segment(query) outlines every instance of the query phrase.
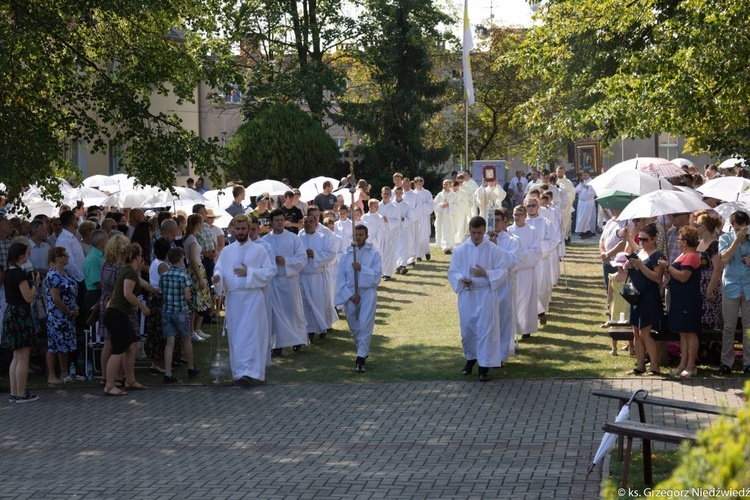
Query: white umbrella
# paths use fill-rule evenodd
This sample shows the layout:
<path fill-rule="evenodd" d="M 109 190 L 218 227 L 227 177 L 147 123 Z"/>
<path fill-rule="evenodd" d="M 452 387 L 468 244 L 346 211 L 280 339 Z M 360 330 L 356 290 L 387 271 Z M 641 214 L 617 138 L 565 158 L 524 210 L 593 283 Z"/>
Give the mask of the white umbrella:
<path fill-rule="evenodd" d="M 691 161 L 687 159 L 681 158 L 677 158 L 669 161 L 679 166 L 680 167 L 693 167 L 694 165 L 695 164 Z"/>
<path fill-rule="evenodd" d="M 85 207 L 101 205 L 103 201 L 107 198 L 108 195 L 99 190 L 91 187 L 80 186 L 77 188 L 61 188 L 61 192 L 63 196 L 63 203 L 71 206 L 75 206 L 77 201 L 82 201 Z"/>
<path fill-rule="evenodd" d="M 699 210 L 710 210 L 710 207 L 705 203 L 691 194 L 679 191 L 669 191 L 659 190 L 640 196 L 627 205 L 618 218 L 621 221 L 639 218 L 646 218 L 677 213 L 693 212 Z"/>
<path fill-rule="evenodd" d="M 323 192 L 323 184 L 327 181 L 331 182 L 333 189 L 338 188 L 340 181 L 333 178 L 323 176 L 319 176 L 305 182 L 299 186 L 300 196 L 300 200 L 304 202 L 312 201 L 317 195 Z"/>
<path fill-rule="evenodd" d="M 589 474 L 610 449 L 613 447 L 617 439 L 617 435 L 606 432 L 603 437 L 599 447 L 593 459 Z M 641 388 L 635 391 L 628 402 L 623 405 L 614 422 L 621 422 L 629 419 L 630 413 L 630 406 L 638 393 L 645 393 L 643 397 L 647 397 L 648 393 L 646 389 Z"/>
<path fill-rule="evenodd" d="M 709 197 L 724 201 L 737 201 L 742 193 L 750 187 L 750 179 L 735 177 L 720 177 L 709 180 L 696 189 L 706 197 Z"/>
<path fill-rule="evenodd" d="M 36 197 L 38 198 L 22 198 L 22 202 L 26 207 L 30 214 L 30 218 L 32 219 L 37 215 L 44 215 L 48 217 L 53 217 L 58 215 L 59 209 L 56 204 L 48 200 Z M 13 211 L 21 215 L 17 209 Z"/>
<path fill-rule="evenodd" d="M 234 185 L 223 189 L 211 190 L 202 194 L 209 202 L 215 204 L 212 206 L 219 206 L 226 207 L 230 206 L 234 199 L 232 195 Z"/>
<path fill-rule="evenodd" d="M 271 196 L 282 195 L 287 191 L 291 190 L 287 185 L 279 181 L 267 179 L 265 180 L 259 181 L 252 184 L 246 188 L 246 196 L 257 196 L 267 192 Z"/>
<path fill-rule="evenodd" d="M 733 213 L 739 211 L 743 211 L 749 215 L 750 215 L 750 199 L 745 199 L 745 200 L 726 202 L 722 203 L 715 208 L 714 209 L 724 221 L 722 229 L 723 232 L 727 232 L 731 229 L 730 218 Z"/>
<path fill-rule="evenodd" d="M 617 164 L 607 170 L 607 173 L 614 170 L 615 174 L 635 169 L 640 170 L 655 177 L 671 177 L 684 175 L 684 171 L 679 166 L 668 160 L 662 158 L 650 157 L 637 157 Z"/>
<path fill-rule="evenodd" d="M 702 200 L 704 196 L 703 194 L 696 190 L 690 187 L 686 186 L 674 186 L 674 189 L 690 194 L 695 197 Z"/>
<path fill-rule="evenodd" d="M 193 189 L 182 187 L 172 187 L 173 192 L 169 190 L 160 190 L 155 192 L 144 201 L 140 206 L 144 208 L 162 207 L 172 205 L 176 202 L 188 202 L 191 206 L 195 204 L 206 204 L 207 200 L 203 195 Z"/>
<path fill-rule="evenodd" d="M 124 173 L 116 174 L 109 177 L 116 181 L 120 187 L 120 190 L 130 190 L 134 188 L 137 183 L 137 179 L 128 175 Z"/>
<path fill-rule="evenodd" d="M 743 167 L 746 163 L 745 160 L 741 158 L 732 157 L 723 161 L 718 167 L 718 169 L 733 169 L 737 164 L 741 164 Z"/>
<path fill-rule="evenodd" d="M 102 190 L 111 191 L 120 190 L 120 185 L 117 180 L 105 175 L 94 175 L 87 178 L 82 181 L 82 185 L 85 187 L 93 187 Z"/>
<path fill-rule="evenodd" d="M 139 207 L 154 193 L 156 188 L 150 187 L 138 187 L 127 191 L 121 191 L 113 193 L 102 202 L 102 206 L 122 208 L 132 208 Z"/>
<path fill-rule="evenodd" d="M 603 191 L 609 189 L 639 195 L 654 191 L 661 189 L 671 190 L 673 188 L 672 184 L 665 179 L 656 177 L 639 170 L 633 168 L 622 171 L 617 171 L 614 166 L 606 172 L 593 179 L 589 185 L 594 189 L 597 194 L 601 196 Z"/>

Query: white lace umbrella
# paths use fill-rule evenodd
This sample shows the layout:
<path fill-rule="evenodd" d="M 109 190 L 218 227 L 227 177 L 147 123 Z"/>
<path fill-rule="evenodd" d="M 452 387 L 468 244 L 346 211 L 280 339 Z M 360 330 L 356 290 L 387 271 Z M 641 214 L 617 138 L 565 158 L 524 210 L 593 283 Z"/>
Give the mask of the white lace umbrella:
<path fill-rule="evenodd" d="M 120 185 L 117 180 L 105 175 L 94 175 L 87 178 L 82 181 L 82 185 L 85 187 L 91 187 L 103 190 L 112 192 L 120 190 Z"/>
<path fill-rule="evenodd" d="M 61 192 L 63 196 L 63 203 L 74 207 L 78 200 L 82 201 L 85 207 L 94 206 L 100 206 L 107 197 L 108 195 L 99 190 L 91 187 L 79 186 L 78 188 L 68 187 L 62 187 Z"/>
<path fill-rule="evenodd" d="M 206 204 L 207 200 L 203 195 L 193 189 L 182 187 L 172 187 L 173 191 L 167 190 L 159 190 L 147 198 L 140 206 L 143 208 L 150 208 L 172 206 L 177 202 L 188 202 L 191 206 L 195 204 Z"/>
<path fill-rule="evenodd" d="M 747 164 L 743 158 L 732 157 L 725 160 L 720 164 L 719 163 L 718 169 L 732 169 L 738 164 L 744 166 Z"/>
<path fill-rule="evenodd" d="M 709 197 L 724 201 L 737 201 L 743 192 L 750 189 L 750 179 L 735 177 L 720 177 L 709 180 L 696 189 L 706 197 Z"/>
<path fill-rule="evenodd" d="M 102 206 L 122 208 L 133 208 L 140 207 L 150 196 L 154 194 L 157 188 L 151 187 L 137 187 L 127 191 L 119 191 L 114 193 L 108 197 L 102 202 Z"/>
<path fill-rule="evenodd" d="M 691 194 L 679 191 L 668 191 L 661 190 L 648 193 L 640 196 L 625 207 L 618 219 L 622 221 L 638 218 L 646 218 L 677 213 L 693 212 L 699 210 L 710 210 L 710 207 L 705 203 Z"/>
<path fill-rule="evenodd" d="M 680 167 L 693 167 L 694 165 L 695 164 L 691 161 L 687 159 L 681 158 L 677 158 L 669 161 L 679 166 Z"/>
<path fill-rule="evenodd" d="M 608 190 L 612 190 L 639 195 L 654 191 L 661 189 L 669 190 L 673 189 L 672 184 L 664 178 L 656 177 L 642 171 L 632 168 L 628 170 L 616 171 L 614 166 L 606 172 L 593 179 L 589 185 L 594 189 L 597 194 L 601 196 L 603 191 Z"/>
<path fill-rule="evenodd" d="M 137 179 L 128 175 L 124 173 L 115 174 L 110 177 L 114 180 L 119 184 L 121 190 L 130 190 L 134 188 L 137 183 Z"/>
<path fill-rule="evenodd" d="M 264 193 L 268 193 L 271 196 L 282 195 L 291 189 L 287 185 L 279 181 L 268 179 L 259 181 L 252 184 L 246 188 L 246 196 L 258 196 Z"/>
<path fill-rule="evenodd" d="M 208 202 L 214 204 L 211 206 L 229 207 L 234 200 L 233 195 L 232 197 L 233 186 L 231 186 L 223 189 L 211 190 L 202 194 L 208 201 Z"/>
<path fill-rule="evenodd" d="M 668 160 L 662 158 L 652 157 L 638 157 L 619 163 L 608 169 L 606 173 L 613 171 L 615 175 L 630 170 L 636 169 L 656 177 L 671 177 L 684 175 L 684 171 L 679 166 Z"/>
<path fill-rule="evenodd" d="M 300 196 L 300 200 L 304 202 L 312 201 L 317 195 L 323 192 L 323 184 L 327 181 L 331 182 L 333 189 L 338 188 L 340 181 L 333 178 L 323 176 L 319 176 L 305 182 L 299 186 Z"/>

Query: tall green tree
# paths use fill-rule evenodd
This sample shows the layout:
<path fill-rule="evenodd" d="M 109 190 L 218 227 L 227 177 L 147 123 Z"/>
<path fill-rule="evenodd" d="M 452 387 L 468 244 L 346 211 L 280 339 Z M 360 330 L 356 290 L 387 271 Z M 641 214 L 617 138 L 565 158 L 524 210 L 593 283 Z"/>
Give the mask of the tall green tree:
<path fill-rule="evenodd" d="M 86 143 L 92 152 L 123 149 L 125 169 L 142 182 L 164 186 L 173 186 L 177 168 L 190 161 L 198 173 L 216 178 L 224 153 L 216 142 L 204 140 L 182 127 L 176 116 L 151 111 L 151 96 L 172 94 L 180 101 L 192 99 L 201 80 L 217 87 L 235 80 L 229 45 L 221 36 L 220 0 L 191 0 L 123 2 L 116 0 L 91 1 L 87 0 L 0 0 L 0 176 L 14 197 L 31 182 L 39 182 L 48 190 L 56 190 L 55 176 L 70 170 L 64 154 L 64 143 L 74 140 Z"/>
<path fill-rule="evenodd" d="M 251 120 L 242 125 L 230 141 L 229 148 L 233 155 L 233 161 L 227 172 L 228 178 L 239 179 L 246 185 L 256 181 L 268 178 L 275 179 L 289 178 L 293 185 L 297 185 L 313 177 L 333 171 L 339 162 L 339 152 L 335 142 L 318 122 L 294 104 L 279 104 L 266 107 Z"/>
<path fill-rule="evenodd" d="M 637 2 L 626 0 L 552 0 L 539 10 L 537 23 L 531 30 L 519 55 L 528 76 L 539 80 L 540 88 L 523 111 L 536 143 L 553 147 L 570 140 L 586 136 L 599 136 L 606 145 L 624 136 L 645 137 L 657 132 L 668 132 L 686 137 L 690 151 L 712 155 L 750 154 L 750 81 L 747 77 L 747 62 L 750 58 L 750 0 L 645 0 Z"/>
<path fill-rule="evenodd" d="M 361 175 L 377 184 L 379 180 L 388 180 L 394 170 L 403 171 L 410 175 L 420 173 L 446 160 L 450 152 L 448 147 L 426 147 L 425 142 L 425 124 L 443 109 L 449 74 L 441 75 L 435 71 L 433 58 L 442 51 L 441 47 L 446 35 L 439 30 L 439 25 L 449 25 L 452 21 L 428 0 L 369 0 L 363 18 L 364 32 L 360 46 L 353 50 L 352 55 L 368 74 L 368 85 L 348 94 L 341 104 L 341 121 L 363 137 L 359 151 L 364 157 Z"/>
<path fill-rule="evenodd" d="M 342 47 L 356 42 L 359 30 L 359 25 L 353 15 L 347 14 L 347 8 L 352 11 L 360 1 L 328 0 L 253 0 L 242 3 L 235 16 L 236 32 L 243 45 L 243 56 L 247 65 L 247 90 L 244 105 L 244 115 L 250 120 L 267 105 L 293 103 L 303 103 L 311 115 L 320 123 L 324 123 L 331 109 L 333 100 L 344 90 L 344 76 L 334 65 Z"/>

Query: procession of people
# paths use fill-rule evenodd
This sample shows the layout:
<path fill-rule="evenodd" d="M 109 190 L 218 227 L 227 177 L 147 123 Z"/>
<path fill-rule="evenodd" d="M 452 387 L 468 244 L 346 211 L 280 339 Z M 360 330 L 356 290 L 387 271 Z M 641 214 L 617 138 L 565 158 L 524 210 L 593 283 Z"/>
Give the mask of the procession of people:
<path fill-rule="evenodd" d="M 177 381 L 172 365 L 186 363 L 189 378 L 199 375 L 191 345 L 210 338 L 201 325 L 224 314 L 232 379 L 243 386 L 263 381 L 273 358 L 292 355 L 311 343 L 324 341 L 341 315 L 347 320 L 356 354 L 351 367 L 358 373 L 364 373 L 375 325 L 378 287 L 430 260 L 435 248 L 450 256 L 448 280 L 457 297 L 465 376 L 473 373 L 476 364 L 480 381 L 489 380 L 489 369 L 501 367 L 514 353 L 519 343 L 545 328 L 567 245 L 573 231 L 583 240 L 601 231 L 599 246 L 608 301 L 614 303 L 612 286 L 620 290 L 625 276 L 654 295 L 653 304 L 671 301 L 670 318 L 680 310 L 678 300 L 692 313 L 670 321 L 684 336 L 677 376 L 695 376 L 697 335 L 701 327 L 724 328 L 726 339 L 719 371 L 730 373 L 731 316 L 748 315 L 745 287 L 750 287 L 744 242 L 747 216 L 741 209 L 723 217 L 731 223 L 721 236 L 721 220 L 714 211 L 670 213 L 667 218 L 641 217 L 622 221 L 620 208 L 602 209 L 597 184 L 586 171 L 575 188 L 561 166 L 553 172 L 532 170 L 527 178 L 520 170 L 503 185 L 494 178 L 475 178 L 470 171 L 453 172 L 434 196 L 424 186 L 424 178 L 393 173 L 393 184 L 381 188 L 381 199 L 365 180 L 341 179 L 350 187 L 334 192 L 330 179 L 320 183 L 317 194 L 302 202 L 300 189 L 254 195 L 249 205 L 244 186 L 234 184 L 225 211 L 232 216 L 224 229 L 214 224 L 223 211 L 195 202 L 188 215 L 180 210 L 148 213 L 138 207 L 60 206 L 59 217 L 36 215 L 30 223 L 0 212 L 0 256 L 5 277 L 2 292 L 4 347 L 12 351 L 10 402 L 21 403 L 38 399 L 25 388 L 34 336 L 45 328 L 49 340 L 46 358 L 49 384 L 72 383 L 86 378 L 75 374 L 76 330 L 84 316 L 99 320 L 97 336 L 103 343 L 101 362 L 105 395 L 118 396 L 147 388 L 135 379 L 134 362 L 137 348 L 152 360 L 151 372 L 163 374 L 164 384 Z M 626 347 L 638 358 L 633 374 L 660 374 L 651 332 L 662 312 L 630 306 L 627 316 L 635 335 Z M 673 296 L 664 299 L 664 275 L 672 279 Z M 744 369 L 748 370 L 750 355 L 746 349 Z M 715 208 L 721 201 L 703 198 Z M 727 308 L 715 307 L 723 298 Z M 608 317 L 605 326 L 618 318 Z"/>

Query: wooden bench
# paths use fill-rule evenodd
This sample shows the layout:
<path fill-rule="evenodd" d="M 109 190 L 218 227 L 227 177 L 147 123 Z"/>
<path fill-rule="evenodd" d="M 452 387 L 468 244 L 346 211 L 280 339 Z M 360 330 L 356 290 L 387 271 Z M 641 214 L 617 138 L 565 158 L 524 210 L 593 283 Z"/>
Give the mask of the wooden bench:
<path fill-rule="evenodd" d="M 623 484 L 625 488 L 630 466 L 632 443 L 632 438 L 637 437 L 643 439 L 643 457 L 644 483 L 653 486 L 653 480 L 651 456 L 651 440 L 679 443 L 685 439 L 695 441 L 695 433 L 689 431 L 653 425 L 646 422 L 645 406 L 648 405 L 714 415 L 724 415 L 736 417 L 736 409 L 728 408 L 702 403 L 664 398 L 648 395 L 637 394 L 632 401 L 638 408 L 640 422 L 629 421 L 608 423 L 603 427 L 607 431 L 619 436 L 619 456 L 623 458 L 623 437 L 628 437 L 628 445 L 623 472 Z M 618 410 L 631 399 L 633 393 L 613 390 L 592 391 L 594 396 L 618 400 L 619 404 Z"/>
<path fill-rule="evenodd" d="M 623 487 L 627 487 L 632 453 L 632 443 L 634 438 L 639 438 L 643 440 L 644 481 L 646 485 L 653 486 L 650 443 L 653 440 L 679 444 L 686 440 L 693 442 L 696 440 L 696 432 L 632 421 L 617 422 L 607 423 L 602 427 L 604 431 L 627 438 L 621 485 Z M 645 443 L 649 443 L 648 448 Z"/>

